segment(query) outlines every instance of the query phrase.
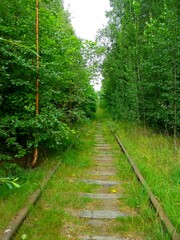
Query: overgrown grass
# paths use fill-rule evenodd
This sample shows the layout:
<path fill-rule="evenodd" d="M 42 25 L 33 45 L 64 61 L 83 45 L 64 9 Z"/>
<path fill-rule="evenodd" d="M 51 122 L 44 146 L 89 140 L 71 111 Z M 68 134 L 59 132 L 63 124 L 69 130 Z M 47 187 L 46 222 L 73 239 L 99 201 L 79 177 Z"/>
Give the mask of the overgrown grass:
<path fill-rule="evenodd" d="M 70 209 L 79 210 L 83 208 L 92 200 L 77 193 L 89 192 L 90 194 L 96 186 L 94 185 L 87 184 L 81 181 L 83 175 L 87 168 L 91 166 L 91 162 L 90 160 L 94 143 L 91 134 L 90 130 L 83 135 L 78 143 L 74 148 L 70 150 L 62 157 L 58 156 L 60 157 L 62 162 L 62 166 L 61 166 L 48 184 L 46 189 L 43 193 L 40 199 L 37 204 L 33 208 L 27 219 L 22 226 L 14 239 L 21 239 L 23 235 L 27 236 L 27 239 L 39 239 L 37 240 L 45 239 L 49 240 L 50 239 L 65 240 L 66 238 L 64 233 L 62 229 L 65 224 L 69 222 L 76 222 L 78 219 L 69 213 Z M 94 132 L 94 130 L 92 122 L 92 128 Z"/>
<path fill-rule="evenodd" d="M 120 201 L 120 207 L 126 211 L 127 211 L 133 214 L 129 217 L 125 218 L 119 218 L 119 223 L 115 230 L 120 232 L 130 234 L 129 236 L 135 237 L 135 239 L 154 240 L 171 240 L 169 234 L 164 231 L 164 227 L 157 218 L 156 214 L 153 208 L 151 207 L 148 196 L 146 192 L 142 186 L 138 181 L 133 171 L 124 154 L 119 149 L 119 147 L 116 142 L 109 129 L 104 125 L 104 129 L 106 129 L 106 135 L 110 142 L 115 152 L 115 157 L 118 159 L 117 166 L 119 178 L 123 183 L 123 197 Z"/>
<path fill-rule="evenodd" d="M 5 185 L 0 186 L 0 217 L 1 215 L 0 222 L 0 231 L 4 230 L 4 229 L 8 224 L 18 210 L 23 207 L 27 200 L 29 195 L 36 189 L 40 187 L 40 183 L 45 177 L 48 171 L 56 162 L 54 161 L 48 161 L 44 163 L 44 164 L 33 170 L 26 170 L 22 171 L 21 176 L 19 179 L 18 183 L 19 183 L 21 187 L 20 188 L 16 188 L 10 189 Z"/>
<path fill-rule="evenodd" d="M 18 172 L 19 178 L 18 183 L 19 183 L 21 187 L 19 188 L 8 189 L 6 185 L 1 185 L 0 188 L 0 232 L 4 230 L 8 225 L 10 221 L 14 216 L 18 210 L 22 208 L 26 203 L 28 198 L 36 189 L 40 187 L 43 180 L 47 175 L 50 169 L 58 163 L 58 161 L 65 162 L 69 164 L 69 165 L 74 164 L 75 164 L 75 161 L 72 156 L 76 150 L 76 146 L 83 147 L 79 144 L 81 140 L 76 140 L 73 147 L 69 152 L 66 159 L 62 156 L 66 155 L 66 152 L 60 152 L 58 156 L 52 157 L 48 159 L 34 169 L 30 170 L 21 170 L 21 172 Z M 77 163 L 76 164 L 78 168 L 88 166 L 88 161 L 86 157 L 83 162 Z M 88 144 L 90 145 L 93 143 L 89 142 Z M 84 128 L 86 129 L 88 126 Z M 82 166 L 79 165 L 84 165 Z"/>
<path fill-rule="evenodd" d="M 179 196 L 180 192 L 180 151 L 174 152 L 173 141 L 171 137 L 155 133 L 151 130 L 147 129 L 144 132 L 144 128 L 138 127 L 133 124 L 116 122 L 116 132 L 119 137 L 130 155 L 134 160 L 135 164 L 137 165 L 145 179 L 148 184 L 153 192 L 158 198 L 171 221 L 178 231 L 180 231 L 180 200 Z"/>
<path fill-rule="evenodd" d="M 62 162 L 62 165 L 48 184 L 40 199 L 37 204 L 33 207 L 31 212 L 14 239 L 20 239 L 24 236 L 29 240 L 35 240 L 33 239 L 44 240 L 55 239 L 60 240 L 73 239 L 77 239 L 82 233 L 90 231 L 85 224 L 83 219 L 76 218 L 74 214 L 82 209 L 86 209 L 87 204 L 94 201 L 77 193 L 87 192 L 92 193 L 98 190 L 96 185 L 86 184 L 78 180 L 83 178 L 88 168 L 91 167 L 91 160 L 94 142 L 94 137 L 96 122 L 90 124 L 91 130 L 85 132 L 76 146 L 62 157 L 60 153 L 58 157 Z M 98 111 L 98 122 L 101 121 L 105 135 L 111 145 L 114 152 L 114 156 L 117 160 L 118 179 L 122 182 L 122 192 L 118 188 L 116 192 L 124 195 L 120 200 L 119 209 L 123 211 L 128 212 L 130 216 L 125 218 L 119 218 L 116 224 L 111 227 L 111 234 L 131 237 L 136 239 L 151 240 L 170 240 L 170 236 L 164 232 L 163 227 L 157 219 L 156 214 L 150 205 L 147 194 L 136 178 L 126 158 L 117 145 L 107 126 L 106 122 L 103 118 L 103 111 Z M 163 196 L 166 196 L 166 182 L 164 178 L 165 174 L 157 171 L 153 171 L 153 164 L 161 162 L 161 167 L 156 165 L 155 169 L 160 169 L 164 167 L 162 160 L 158 161 L 151 160 L 152 156 L 149 154 L 153 151 L 148 150 L 152 145 L 153 139 L 149 144 L 149 139 L 152 133 L 144 134 L 143 130 L 130 128 L 130 126 L 119 123 L 116 128 L 117 132 L 127 149 L 141 169 L 142 172 L 149 185 L 153 175 L 152 188 L 155 183 L 155 178 L 159 183 L 159 189 L 163 186 L 160 192 L 165 192 Z M 155 138 L 155 142 L 161 146 L 160 154 L 158 153 L 159 147 L 155 148 L 158 159 L 160 155 L 170 156 L 170 151 L 164 150 L 164 145 Z M 178 185 L 177 175 L 178 175 L 177 169 L 174 169 L 173 180 L 170 181 L 173 187 Z M 14 204 L 13 199 L 9 199 L 11 203 L 10 208 Z M 168 160 L 166 170 L 169 168 L 169 158 Z M 18 190 L 14 189 L 16 197 Z M 165 146 L 170 148 L 170 143 Z M 154 186 L 156 189 L 158 192 L 158 186 Z M 142 154 L 142 147 L 144 154 L 142 158 Z M 153 135 L 154 138 L 159 135 Z M 34 171 L 31 176 L 34 177 Z M 164 180 L 163 184 L 159 182 Z M 20 193 L 17 199 L 19 201 Z M 46 174 L 44 170 L 42 174 Z M 5 211 L 1 212 L 5 215 Z M 9 207 L 6 207 L 7 212 Z M 178 198 L 176 191 L 175 194 Z"/>

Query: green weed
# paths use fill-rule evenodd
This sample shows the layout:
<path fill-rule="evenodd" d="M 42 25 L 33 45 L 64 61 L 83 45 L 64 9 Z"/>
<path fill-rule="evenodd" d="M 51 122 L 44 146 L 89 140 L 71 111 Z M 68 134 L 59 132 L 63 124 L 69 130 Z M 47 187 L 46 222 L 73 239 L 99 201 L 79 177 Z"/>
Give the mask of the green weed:
<path fill-rule="evenodd" d="M 62 228 L 66 223 L 75 222 L 78 220 L 73 215 L 70 210 L 77 211 L 84 208 L 88 203 L 92 201 L 90 198 L 82 196 L 80 193 L 87 192 L 91 193 L 96 187 L 96 185 L 87 184 L 81 181 L 83 175 L 85 171 L 91 164 L 90 158 L 91 158 L 93 144 L 93 140 L 89 129 L 89 133 L 85 133 L 80 137 L 85 140 L 78 141 L 75 147 L 67 152 L 61 157 L 62 161 L 62 166 L 61 166 L 48 184 L 46 189 L 43 193 L 40 199 L 29 215 L 27 219 L 22 226 L 14 239 L 20 239 L 23 234 L 27 234 L 27 239 L 39 239 L 37 240 L 46 239 L 67 239 L 62 232 Z"/>
<path fill-rule="evenodd" d="M 135 163 L 141 171 L 143 176 L 153 192 L 158 198 L 171 221 L 179 232 L 180 230 L 180 219 L 179 190 L 180 162 L 177 160 L 180 156 L 180 151 L 177 151 L 174 155 L 173 141 L 171 137 L 165 136 L 155 133 L 151 130 L 146 129 L 146 131 L 143 129 L 134 125 L 125 123 L 116 123 L 116 131 L 131 157 L 133 158 Z"/>
<path fill-rule="evenodd" d="M 45 179 L 44 178 L 48 171 L 55 163 L 56 162 L 50 161 L 44 163 L 43 166 L 37 168 L 33 170 L 27 171 L 29 170 L 24 170 L 23 176 L 18 179 L 18 183 L 20 184 L 20 188 L 16 188 L 10 189 L 5 186 L 6 185 L 0 186 L 0 193 L 1 191 L 0 198 L 0 217 L 1 215 L 0 222 L 0 231 L 1 231 L 7 226 L 10 221 L 14 216 L 14 215 L 19 209 L 23 207 L 27 200 L 29 195 L 36 189 L 40 186 L 41 179 Z"/>
<path fill-rule="evenodd" d="M 111 134 L 110 129 L 106 128 L 105 134 L 108 139 L 115 153 L 114 155 L 117 160 L 117 164 L 118 174 L 120 181 L 123 181 L 123 197 L 120 201 L 120 207 L 130 212 L 134 212 L 131 217 L 123 218 L 118 219 L 119 223 L 114 231 L 117 231 L 128 234 L 130 233 L 138 239 L 152 240 L 170 240 L 169 234 L 165 232 L 163 227 L 160 222 L 157 218 L 155 211 L 151 206 L 147 193 L 138 181 L 136 176 L 127 160 L 126 156 L 124 155 Z M 116 131 L 125 146 L 128 145 L 127 150 L 129 149 L 129 146 L 131 146 L 131 153 L 139 152 L 145 142 L 143 141 L 138 149 L 135 139 L 137 139 L 135 134 L 130 127 L 123 127 L 123 133 L 129 130 L 132 133 L 126 135 L 126 143 L 123 142 L 122 128 L 120 128 L 120 125 L 116 125 Z M 141 172 L 143 169 L 143 174 L 146 179 L 148 173 L 151 172 L 150 179 L 152 174 L 156 174 L 159 179 L 159 189 L 157 190 L 165 191 L 166 187 L 159 171 L 158 176 L 156 171 L 157 170 L 153 171 L 153 167 L 150 163 L 150 156 L 146 156 L 147 151 L 146 149 L 144 153 L 141 157 Z M 132 138 L 134 138 L 134 142 L 130 142 Z M 164 151 L 164 153 L 166 156 L 168 152 Z M 111 125 L 115 125 L 114 121 Z M 151 143 L 147 143 L 150 145 L 151 145 Z M 136 131 L 139 133 L 139 130 Z M 176 194 L 177 197 L 177 191 Z"/>

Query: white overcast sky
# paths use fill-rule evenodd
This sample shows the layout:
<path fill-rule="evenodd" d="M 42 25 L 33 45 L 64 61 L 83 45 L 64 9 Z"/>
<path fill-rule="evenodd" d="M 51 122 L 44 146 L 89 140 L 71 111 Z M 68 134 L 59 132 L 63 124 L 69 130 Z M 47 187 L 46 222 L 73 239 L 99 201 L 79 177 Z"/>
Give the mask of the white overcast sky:
<path fill-rule="evenodd" d="M 64 0 L 64 5 L 66 10 L 67 8 L 71 14 L 71 18 L 72 24 L 78 37 L 89 40 L 95 40 L 95 37 L 97 30 L 107 23 L 107 20 L 105 16 L 105 11 L 107 11 L 110 9 L 109 0 Z"/>

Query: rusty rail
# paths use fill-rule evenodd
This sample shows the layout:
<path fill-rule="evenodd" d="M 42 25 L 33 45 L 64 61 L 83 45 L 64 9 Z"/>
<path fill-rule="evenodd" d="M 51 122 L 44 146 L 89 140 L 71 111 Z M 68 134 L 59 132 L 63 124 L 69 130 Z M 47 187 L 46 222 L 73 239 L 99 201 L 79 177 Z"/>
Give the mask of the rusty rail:
<path fill-rule="evenodd" d="M 127 158 L 138 179 L 141 183 L 147 192 L 150 200 L 153 206 L 160 218 L 163 224 L 164 224 L 172 239 L 173 240 L 180 240 L 180 236 L 173 225 L 168 217 L 164 211 L 160 203 L 157 198 L 153 193 L 148 185 L 145 180 L 138 168 L 135 164 L 131 157 L 129 155 L 127 151 L 120 140 L 111 127 L 110 128 L 110 129 L 114 136 L 118 144 Z"/>
<path fill-rule="evenodd" d="M 0 239 L 3 240 L 10 240 L 16 232 L 27 216 L 31 208 L 31 206 L 35 204 L 39 198 L 42 192 L 46 186 L 48 182 L 57 170 L 61 164 L 60 161 L 59 163 L 55 165 L 53 169 L 50 170 L 47 176 L 41 186 L 41 187 L 34 191 L 32 195 L 29 198 L 26 205 L 16 213 L 16 216 L 12 219 L 10 223 L 6 228 L 0 235 Z"/>
<path fill-rule="evenodd" d="M 14 236 L 18 229 L 22 224 L 24 220 L 25 220 L 29 213 L 32 205 L 35 205 L 49 181 L 56 172 L 61 165 L 61 162 L 58 162 L 49 172 L 39 188 L 34 191 L 30 196 L 27 201 L 27 202 L 24 207 L 19 210 L 4 231 L 0 232 L 0 240 L 11 240 L 13 236 Z M 74 141 L 67 149 L 66 151 L 68 151 L 73 147 L 74 143 Z M 81 133 L 79 133 L 76 137 L 75 139 L 77 139 L 80 137 Z"/>

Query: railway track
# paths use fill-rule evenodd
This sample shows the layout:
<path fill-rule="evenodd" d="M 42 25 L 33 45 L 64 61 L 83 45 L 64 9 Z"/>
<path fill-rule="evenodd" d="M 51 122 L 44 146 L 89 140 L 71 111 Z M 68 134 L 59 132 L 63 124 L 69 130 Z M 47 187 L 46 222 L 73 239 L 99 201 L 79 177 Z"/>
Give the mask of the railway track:
<path fill-rule="evenodd" d="M 116 219 L 129 217 L 131 213 L 127 211 L 119 210 L 119 201 L 122 197 L 121 190 L 121 182 L 117 177 L 115 164 L 112 149 L 110 145 L 104 137 L 102 130 L 101 124 L 97 124 L 98 128 L 96 135 L 96 142 L 94 146 L 93 161 L 93 166 L 83 179 L 80 180 L 87 184 L 94 184 L 98 186 L 98 191 L 91 193 L 83 193 L 81 196 L 91 198 L 94 204 L 89 204 L 86 208 L 80 211 L 73 211 L 74 216 L 82 220 L 84 224 L 88 226 L 88 233 L 82 232 L 78 237 L 74 238 L 72 233 L 70 239 L 93 240 L 125 240 L 144 239 L 142 238 L 136 238 L 136 236 L 123 236 L 117 232 L 115 233 L 110 230 L 117 224 Z M 171 240 L 180 240 L 180 237 L 176 230 L 164 212 L 156 197 L 151 191 L 140 172 L 127 152 L 127 151 L 112 128 L 111 131 L 121 149 L 126 156 L 137 177 L 145 189 L 153 206 L 158 214 L 165 227 L 171 236 Z M 36 203 L 42 191 L 49 180 L 53 176 L 61 164 L 57 164 L 50 172 L 48 177 L 41 190 L 39 188 L 30 198 L 29 205 L 22 209 L 16 216 L 5 230 L 3 234 L 0 238 L 2 240 L 10 240 L 14 235 L 27 216 L 29 211 L 29 206 Z"/>
<path fill-rule="evenodd" d="M 127 151 L 117 135 L 116 134 L 112 128 L 110 128 L 110 129 L 116 140 L 119 146 L 127 158 L 128 161 L 137 177 L 140 182 L 146 191 L 148 195 L 149 199 L 152 204 L 152 206 L 155 210 L 166 229 L 169 233 L 172 239 L 173 240 L 180 240 L 180 235 L 177 233 L 176 228 L 175 228 L 166 214 L 163 209 L 160 202 L 159 202 L 157 197 L 155 196 L 146 182 L 144 178 L 136 165 L 133 160 L 129 155 Z"/>

